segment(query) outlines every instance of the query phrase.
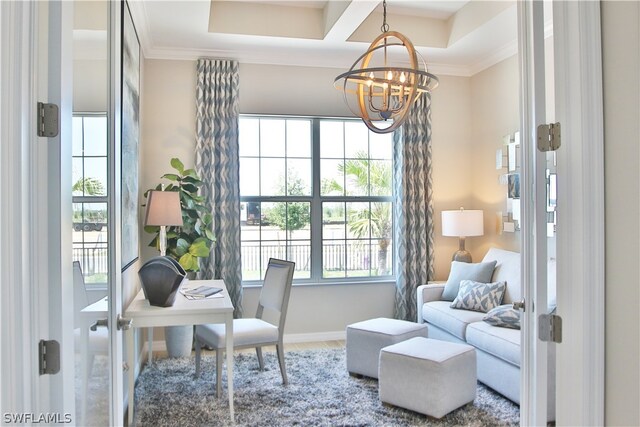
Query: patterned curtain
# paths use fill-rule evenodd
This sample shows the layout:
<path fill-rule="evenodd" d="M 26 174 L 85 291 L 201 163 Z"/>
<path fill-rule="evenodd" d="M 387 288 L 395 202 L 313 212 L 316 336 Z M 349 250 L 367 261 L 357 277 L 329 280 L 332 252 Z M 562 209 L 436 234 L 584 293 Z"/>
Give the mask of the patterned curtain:
<path fill-rule="evenodd" d="M 240 237 L 239 149 L 238 132 L 239 110 L 238 106 L 239 90 L 238 62 L 229 60 L 198 59 L 197 64 L 197 86 L 196 90 L 197 118 L 196 170 L 206 184 L 200 189 L 206 204 L 213 216 L 213 230 L 216 240 L 211 256 L 202 262 L 198 279 L 224 279 L 235 308 L 234 315 L 240 318 L 242 314 L 242 279 Z"/>
<path fill-rule="evenodd" d="M 418 286 L 433 280 L 434 272 L 433 250 L 434 238 L 432 190 L 431 115 L 431 98 L 429 94 L 423 94 L 414 105 L 401 129 L 394 133 L 394 193 L 396 202 L 395 207 L 395 258 L 397 279 L 396 283 L 395 318 L 413 321 L 417 321 L 416 304 L 416 290 Z"/>

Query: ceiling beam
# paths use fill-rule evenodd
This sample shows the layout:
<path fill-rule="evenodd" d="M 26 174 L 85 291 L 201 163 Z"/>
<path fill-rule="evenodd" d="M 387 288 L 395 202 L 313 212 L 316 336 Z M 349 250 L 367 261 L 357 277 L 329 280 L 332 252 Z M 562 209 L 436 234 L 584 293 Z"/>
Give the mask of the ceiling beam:
<path fill-rule="evenodd" d="M 329 1 L 324 9 L 325 29 L 324 40 L 342 42 L 347 41 L 360 25 L 373 11 L 381 1 L 357 0 L 350 1 Z"/>
<path fill-rule="evenodd" d="M 515 0 L 510 0 L 506 1 L 488 1 L 478 2 L 470 1 L 447 21 L 449 36 L 447 46 L 451 46 L 466 36 L 470 35 L 480 27 L 486 24 L 506 10 L 512 7 L 516 4 Z"/>

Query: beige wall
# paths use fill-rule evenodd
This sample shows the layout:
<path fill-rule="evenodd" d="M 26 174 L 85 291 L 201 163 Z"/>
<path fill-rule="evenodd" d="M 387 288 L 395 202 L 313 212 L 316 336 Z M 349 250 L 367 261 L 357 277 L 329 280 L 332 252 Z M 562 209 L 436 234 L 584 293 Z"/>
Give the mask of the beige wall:
<path fill-rule="evenodd" d="M 519 131 L 519 72 L 517 56 L 513 56 L 471 77 L 471 118 L 472 140 L 470 154 L 473 159 L 473 176 L 469 183 L 472 196 L 472 208 L 484 210 L 484 220 L 485 226 L 483 238 L 473 238 L 468 240 L 470 250 L 474 256 L 474 260 L 478 260 L 493 246 L 520 252 L 520 231 L 512 232 L 501 232 L 501 214 L 506 211 L 507 185 L 500 183 L 499 178 L 504 171 L 496 170 L 496 151 L 503 146 L 503 136 Z"/>
<path fill-rule="evenodd" d="M 432 175 L 433 183 L 434 227 L 435 243 L 434 250 L 435 280 L 447 280 L 453 253 L 458 250 L 458 239 L 454 237 L 442 237 L 441 212 L 445 210 L 457 209 L 462 206 L 468 209 L 478 208 L 472 204 L 472 188 L 474 161 L 471 151 L 472 143 L 471 114 L 472 108 L 470 79 L 462 77 L 440 76 L 440 85 L 432 95 L 432 148 L 433 164 Z M 471 250 L 473 256 L 478 260 L 481 256 Z M 467 241 L 471 243 L 471 238 Z"/>
<path fill-rule="evenodd" d="M 143 73 L 141 157 L 141 192 L 158 184 L 161 175 L 169 171 L 169 158 L 177 156 L 190 166 L 194 161 L 195 133 L 195 61 L 145 60 Z M 434 201 L 436 212 L 436 276 L 447 278 L 451 255 L 457 247 L 457 239 L 440 237 L 440 211 L 468 204 L 471 199 L 470 183 L 473 178 L 471 171 L 472 159 L 469 151 L 471 114 L 469 78 L 442 76 L 440 89 L 433 95 L 433 157 Z M 339 70 L 298 67 L 240 64 L 240 113 L 317 115 L 322 116 L 348 116 L 349 112 L 344 103 L 341 93 L 333 88 L 333 79 Z M 291 334 L 336 331 L 343 331 L 346 324 L 371 317 L 393 315 L 393 284 L 350 286 L 340 285 L 295 287 L 291 299 L 287 330 Z M 245 312 L 249 315 L 255 311 L 259 289 L 249 288 L 245 290 L 244 303 Z M 141 231 L 143 261 L 157 253 L 146 246 L 151 237 Z"/>
<path fill-rule="evenodd" d="M 640 318 L 639 314 L 640 296 L 638 279 L 640 275 L 640 177 L 639 173 L 640 153 L 640 4 L 636 2 L 601 2 L 602 8 L 605 144 L 606 288 L 606 323 L 605 354 L 606 362 L 605 419 L 607 425 L 640 426 Z"/>

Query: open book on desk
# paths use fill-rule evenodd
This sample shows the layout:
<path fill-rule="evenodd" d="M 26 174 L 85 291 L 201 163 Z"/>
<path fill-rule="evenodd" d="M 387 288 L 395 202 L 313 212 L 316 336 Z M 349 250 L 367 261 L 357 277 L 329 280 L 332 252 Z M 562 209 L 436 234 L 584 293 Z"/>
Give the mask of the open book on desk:
<path fill-rule="evenodd" d="M 183 288 L 179 291 L 188 299 L 196 299 L 211 298 L 222 297 L 222 288 L 210 286 L 202 285 L 194 288 Z"/>

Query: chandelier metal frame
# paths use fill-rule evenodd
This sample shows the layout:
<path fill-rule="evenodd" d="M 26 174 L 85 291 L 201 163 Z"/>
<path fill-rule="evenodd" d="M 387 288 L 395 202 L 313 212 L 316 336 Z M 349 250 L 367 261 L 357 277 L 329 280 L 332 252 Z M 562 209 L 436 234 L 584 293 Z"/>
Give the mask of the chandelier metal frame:
<path fill-rule="evenodd" d="M 369 129 L 376 133 L 389 133 L 400 127 L 405 120 L 412 105 L 423 93 L 430 92 L 438 86 L 439 82 L 438 78 L 428 71 L 426 63 L 415 49 L 411 41 L 401 33 L 394 31 L 389 31 L 389 27 L 386 21 L 386 0 L 383 0 L 383 24 L 381 28 L 382 33 L 372 42 L 366 52 L 359 57 L 348 71 L 337 76 L 334 81 L 334 86 L 343 91 L 346 104 L 355 116 L 360 117 Z M 393 47 L 404 47 L 408 55 L 410 67 L 388 66 L 387 50 Z M 382 49 L 383 61 L 383 67 L 369 67 L 372 57 Z M 348 100 L 348 94 L 357 96 L 358 108 L 355 112 Z M 375 122 L 393 120 L 391 126 L 381 127 L 376 126 Z"/>

